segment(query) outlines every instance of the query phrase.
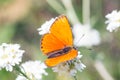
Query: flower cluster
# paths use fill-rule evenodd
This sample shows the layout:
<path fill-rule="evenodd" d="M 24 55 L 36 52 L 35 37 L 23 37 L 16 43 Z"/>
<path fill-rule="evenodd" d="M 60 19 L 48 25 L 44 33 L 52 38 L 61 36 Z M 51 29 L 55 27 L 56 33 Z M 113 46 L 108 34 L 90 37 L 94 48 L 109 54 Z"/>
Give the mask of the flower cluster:
<path fill-rule="evenodd" d="M 63 63 L 59 64 L 56 66 L 52 68 L 54 72 L 56 72 L 60 75 L 67 73 L 69 73 L 69 75 L 74 76 L 76 76 L 74 75 L 78 72 L 76 71 L 80 71 L 81 72 L 86 66 L 82 63 L 80 59 L 81 59 L 82 55 L 81 56 L 80 52 L 78 52 L 78 56 L 74 59 Z"/>
<path fill-rule="evenodd" d="M 74 39 L 74 45 L 79 47 L 83 46 L 88 47 L 90 47 L 94 45 L 98 45 L 100 42 L 100 35 L 98 31 L 94 29 L 91 29 L 90 25 L 88 24 L 85 25 L 77 24 L 75 26 L 74 24 L 72 31 L 73 31 Z"/>
<path fill-rule="evenodd" d="M 108 20 L 104 23 L 108 24 L 107 29 L 108 31 L 113 32 L 111 31 L 118 29 L 116 28 L 120 27 L 120 11 L 117 12 L 117 10 L 115 10 L 109 14 L 108 14 L 105 16 Z"/>
<path fill-rule="evenodd" d="M 22 64 L 21 64 L 20 68 L 21 66 L 21 71 L 25 73 L 27 77 L 31 80 L 41 80 L 42 78 L 42 74 L 47 75 L 47 72 L 44 70 L 47 68 L 44 63 L 43 63 L 40 61 L 28 61 L 26 62 Z M 21 74 L 17 76 L 19 77 L 16 78 L 16 80 L 28 80 L 26 77 Z"/>
<path fill-rule="evenodd" d="M 39 28 L 38 29 L 40 35 L 45 35 L 43 34 L 49 33 L 49 30 L 51 26 L 56 19 L 58 17 L 54 18 L 50 19 L 52 20 L 47 21 Z"/>
<path fill-rule="evenodd" d="M 20 45 L 18 44 L 10 44 L 2 43 L 4 44 L 0 45 L 0 69 L 4 68 L 8 71 L 12 71 L 13 69 L 13 65 L 14 67 L 17 63 L 17 65 L 22 61 L 22 57 L 24 52 L 24 50 L 20 50 L 19 47 L 20 49 Z"/>

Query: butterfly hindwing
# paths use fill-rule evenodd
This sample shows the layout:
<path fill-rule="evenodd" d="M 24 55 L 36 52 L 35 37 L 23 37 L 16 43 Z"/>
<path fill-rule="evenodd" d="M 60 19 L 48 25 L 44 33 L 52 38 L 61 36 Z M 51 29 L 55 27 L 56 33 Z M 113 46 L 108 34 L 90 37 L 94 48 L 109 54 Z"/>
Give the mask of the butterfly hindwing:
<path fill-rule="evenodd" d="M 50 67 L 52 67 L 62 62 L 63 62 L 73 59 L 77 56 L 77 50 L 73 49 L 71 51 L 64 55 L 59 56 L 54 58 L 47 59 L 45 62 L 46 65 Z"/>

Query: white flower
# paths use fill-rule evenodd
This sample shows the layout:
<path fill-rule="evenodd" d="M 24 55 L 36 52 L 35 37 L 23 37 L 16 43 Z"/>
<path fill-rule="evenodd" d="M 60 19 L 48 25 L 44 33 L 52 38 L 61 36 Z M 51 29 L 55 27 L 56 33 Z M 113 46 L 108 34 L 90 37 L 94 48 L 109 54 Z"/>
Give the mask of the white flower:
<path fill-rule="evenodd" d="M 73 69 L 80 71 L 81 72 L 83 70 L 85 70 L 83 69 L 87 67 L 82 63 L 80 59 L 82 58 L 82 54 L 81 56 L 80 52 L 78 52 L 78 57 L 77 55 L 76 59 L 73 60 L 73 61 L 75 68 Z M 75 76 L 75 73 L 74 74 Z"/>
<path fill-rule="evenodd" d="M 24 50 L 20 50 L 19 47 L 20 49 L 20 45 L 18 44 L 9 44 L 3 43 L 0 47 L 0 69 L 4 68 L 8 71 L 12 71 L 13 70 L 13 66 L 15 66 L 15 65 L 20 63 L 22 59 L 22 56 L 24 52 Z"/>
<path fill-rule="evenodd" d="M 49 30 L 52 24 L 53 24 L 57 17 L 55 18 L 50 19 L 52 20 L 47 21 L 39 28 L 38 29 L 40 35 L 43 35 L 50 32 Z"/>
<path fill-rule="evenodd" d="M 86 66 L 82 63 L 80 59 L 81 59 L 82 55 L 81 56 L 79 51 L 78 53 L 78 56 L 74 59 L 63 63 L 59 64 L 56 66 L 52 68 L 54 72 L 58 72 L 59 75 L 64 75 L 65 73 L 69 73 L 69 75 L 76 76 L 74 75 L 78 72 L 76 71 L 82 71 Z"/>
<path fill-rule="evenodd" d="M 81 46 L 90 47 L 94 45 L 98 45 L 100 42 L 100 36 L 98 31 L 94 29 L 91 29 L 89 24 L 83 25 L 79 24 L 75 24 L 77 25 L 74 25 L 72 31 L 73 29 L 74 41 L 74 45 L 80 47 Z"/>
<path fill-rule="evenodd" d="M 19 76 L 15 79 L 18 80 L 28 80 L 26 78 L 21 75 L 17 75 Z"/>
<path fill-rule="evenodd" d="M 87 67 L 82 63 L 80 62 L 76 62 L 75 65 L 75 69 L 81 72 L 82 72 L 83 69 Z"/>
<path fill-rule="evenodd" d="M 24 72 L 27 76 L 28 77 L 32 80 L 41 80 L 42 78 L 42 74 L 47 75 L 46 71 L 44 70 L 47 68 L 45 64 L 39 61 L 28 61 L 24 63 L 21 65 L 21 71 Z M 25 76 L 20 75 L 15 79 L 18 80 L 29 80 L 24 77 Z"/>
<path fill-rule="evenodd" d="M 107 29 L 108 31 L 113 32 L 111 31 L 118 29 L 116 28 L 120 27 L 120 11 L 117 12 L 117 10 L 115 10 L 111 13 L 106 15 L 105 17 L 108 19 L 105 23 L 108 24 Z"/>

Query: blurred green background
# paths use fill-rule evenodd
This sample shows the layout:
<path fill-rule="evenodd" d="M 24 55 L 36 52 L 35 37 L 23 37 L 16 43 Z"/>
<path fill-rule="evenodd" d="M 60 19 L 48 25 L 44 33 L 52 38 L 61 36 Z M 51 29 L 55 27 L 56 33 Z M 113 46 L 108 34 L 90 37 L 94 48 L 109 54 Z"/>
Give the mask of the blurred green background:
<path fill-rule="evenodd" d="M 38 28 L 46 21 L 61 14 L 65 14 L 65 8 L 61 1 L 62 0 L 0 0 L 0 44 L 4 42 L 7 43 L 16 43 L 20 44 L 22 49 L 26 51 L 23 57 L 23 62 L 30 60 L 40 60 L 44 61 L 45 58 L 40 51 L 39 47 L 40 41 L 40 35 L 38 35 L 38 33 L 37 28 Z M 97 46 L 93 46 L 91 51 L 88 49 L 83 47 L 78 49 L 80 50 L 82 55 L 83 55 L 82 62 L 87 66 L 85 70 L 82 71 L 84 72 L 78 72 L 77 75 L 78 80 L 104 80 L 96 69 L 94 65 L 95 65 L 95 61 L 98 60 L 102 62 L 108 72 L 114 80 L 120 80 L 120 31 L 115 32 L 113 33 L 109 33 L 106 29 L 105 20 L 105 15 L 109 13 L 113 10 L 120 10 L 120 0 L 90 0 L 90 12 L 92 27 L 96 29 L 100 32 L 101 40 L 101 44 Z M 82 0 L 72 0 L 72 3 L 75 11 L 80 22 L 83 22 L 82 17 Z M 15 72 L 11 74 L 11 73 L 1 69 L 0 74 L 0 80 L 15 80 L 16 75 L 17 76 Z M 48 70 L 47 68 L 48 76 L 43 76 L 43 80 L 67 80 L 62 78 L 66 77 L 59 77 L 55 72 L 54 74 L 50 68 Z M 50 6 L 52 5 L 58 9 L 56 10 L 54 9 Z M 60 4 L 62 6 L 60 6 L 56 4 Z"/>

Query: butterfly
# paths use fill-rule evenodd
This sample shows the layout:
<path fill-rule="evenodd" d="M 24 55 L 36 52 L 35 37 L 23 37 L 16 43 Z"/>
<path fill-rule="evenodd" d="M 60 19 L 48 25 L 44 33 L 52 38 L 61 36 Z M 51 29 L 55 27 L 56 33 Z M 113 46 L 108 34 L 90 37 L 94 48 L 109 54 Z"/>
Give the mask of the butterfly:
<path fill-rule="evenodd" d="M 44 54 L 48 57 L 45 61 L 45 64 L 49 67 L 53 67 L 63 62 L 65 62 L 73 59 L 78 55 L 78 51 L 76 49 L 73 45 L 73 40 L 72 31 L 68 20 L 66 16 L 64 15 L 60 15 L 62 16 L 57 17 L 50 27 L 50 32 L 43 35 L 41 39 L 40 47 L 43 54 Z"/>

